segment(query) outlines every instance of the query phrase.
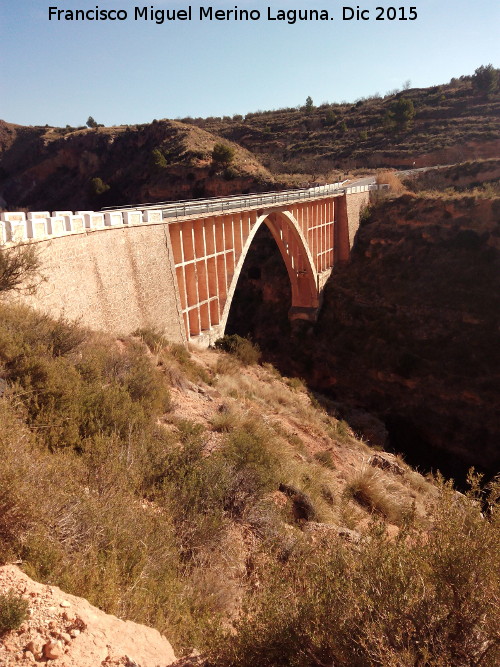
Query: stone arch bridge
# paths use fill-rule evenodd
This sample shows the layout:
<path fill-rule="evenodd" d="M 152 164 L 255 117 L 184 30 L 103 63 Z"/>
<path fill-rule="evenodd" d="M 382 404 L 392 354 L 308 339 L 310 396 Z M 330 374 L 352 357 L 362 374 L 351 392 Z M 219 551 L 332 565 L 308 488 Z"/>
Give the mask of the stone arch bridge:
<path fill-rule="evenodd" d="M 360 209 L 368 202 L 369 192 L 375 185 L 347 187 L 340 183 L 300 190 L 120 208 L 100 211 L 8 212 L 0 214 L 0 244 L 7 246 L 17 243 L 31 242 L 40 245 L 44 279 L 35 295 L 20 297 L 24 302 L 55 315 L 80 320 L 83 325 L 116 333 L 127 333 L 150 325 L 163 329 L 170 340 L 177 342 L 193 341 L 206 345 L 223 335 L 237 282 L 252 241 L 262 224 L 268 227 L 280 251 L 289 275 L 292 295 L 290 318 L 314 320 L 319 308 L 323 287 L 335 263 L 347 260 L 359 222 Z"/>

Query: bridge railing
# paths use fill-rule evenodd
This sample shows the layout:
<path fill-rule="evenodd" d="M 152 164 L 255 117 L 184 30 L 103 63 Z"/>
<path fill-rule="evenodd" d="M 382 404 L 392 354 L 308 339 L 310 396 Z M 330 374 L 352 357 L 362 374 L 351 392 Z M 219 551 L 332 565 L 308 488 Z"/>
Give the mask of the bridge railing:
<path fill-rule="evenodd" d="M 343 183 L 335 183 L 306 189 L 278 192 L 265 193 L 254 195 L 234 196 L 221 199 L 195 200 L 156 205 L 156 207 L 161 209 L 164 219 L 175 219 L 215 213 L 223 213 L 237 210 L 271 206 L 276 204 L 293 202 L 326 196 L 332 194 L 338 195 L 359 193 L 378 189 L 381 185 L 371 184 L 349 187 L 345 187 Z"/>
<path fill-rule="evenodd" d="M 331 194 L 340 195 L 364 192 L 383 187 L 374 184 L 349 187 L 343 181 L 304 189 L 244 195 L 235 195 L 230 197 L 149 204 L 132 207 L 107 208 L 99 212 L 91 211 L 55 211 L 51 213 L 47 211 L 31 212 L 6 212 L 0 213 L 0 245 L 31 240 L 37 240 L 100 229 L 122 226 L 159 223 L 166 221 L 243 209 L 257 208 L 327 196 Z"/>
<path fill-rule="evenodd" d="M 155 207 L 162 209 L 164 219 L 176 218 L 217 213 L 221 213 L 244 209 L 269 206 L 292 201 L 298 201 L 323 196 L 334 193 L 342 194 L 343 182 L 297 190 L 245 195 L 235 195 L 230 197 L 169 203 Z"/>

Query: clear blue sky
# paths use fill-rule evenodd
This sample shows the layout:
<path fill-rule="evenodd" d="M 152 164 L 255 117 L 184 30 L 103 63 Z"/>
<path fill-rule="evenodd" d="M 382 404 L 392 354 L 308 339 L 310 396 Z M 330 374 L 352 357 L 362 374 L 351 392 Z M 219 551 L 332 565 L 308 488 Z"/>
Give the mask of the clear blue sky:
<path fill-rule="evenodd" d="M 190 3 L 158 1 L 146 4 L 129 0 L 0 0 L 0 119 L 26 125 L 83 125 L 89 115 L 105 125 L 148 122 L 155 118 L 243 114 L 252 111 L 300 105 L 309 94 L 316 104 L 359 98 L 377 92 L 383 94 L 410 79 L 413 88 L 448 82 L 453 75 L 472 74 L 480 64 L 500 65 L 500 2 L 496 0 L 458 0 L 360 1 L 359 7 L 370 9 L 371 21 L 342 21 L 342 7 L 350 4 L 339 0 L 304 0 L 297 2 L 246 0 L 236 3 L 225 0 L 191 3 L 193 14 L 192 22 L 171 21 L 158 26 L 154 21 L 134 21 L 134 7 L 153 7 L 157 9 L 186 9 Z M 49 6 L 65 9 L 95 9 L 96 5 L 102 10 L 121 9 L 129 12 L 127 21 L 48 21 Z M 200 5 L 217 9 L 251 9 L 261 11 L 261 21 L 198 21 Z M 280 9 L 326 9 L 334 20 L 289 23 L 267 20 L 267 6 L 275 17 Z M 416 7 L 417 21 L 375 21 L 376 6 Z"/>

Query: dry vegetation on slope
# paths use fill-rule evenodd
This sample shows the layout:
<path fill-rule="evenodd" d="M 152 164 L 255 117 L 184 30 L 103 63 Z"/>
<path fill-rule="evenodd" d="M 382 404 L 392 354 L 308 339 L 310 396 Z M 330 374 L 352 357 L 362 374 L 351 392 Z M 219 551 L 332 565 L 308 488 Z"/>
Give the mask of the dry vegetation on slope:
<path fill-rule="evenodd" d="M 81 596 L 108 612 L 159 628 L 180 652 L 193 645 L 206 652 L 211 665 L 401 665 L 495 665 L 498 658 L 499 534 L 496 486 L 483 499 L 487 514 L 480 514 L 477 487 L 465 498 L 439 480 L 426 480 L 394 456 L 372 450 L 355 438 L 349 428 L 318 407 L 299 380 L 283 378 L 271 367 L 255 365 L 255 351 L 244 340 L 227 340 L 232 352 L 191 351 L 169 344 L 153 329 L 122 340 L 87 332 L 68 322 L 51 320 L 26 309 L 3 305 L 0 314 L 0 554 L 3 561 L 20 560 L 27 574 Z"/>
<path fill-rule="evenodd" d="M 413 88 L 389 93 L 382 98 L 379 94 L 350 103 L 345 102 L 257 112 L 231 118 L 183 119 L 236 142 L 250 150 L 274 173 L 305 172 L 326 177 L 331 169 L 351 169 L 357 167 L 394 167 L 444 164 L 481 157 L 498 157 L 500 149 L 500 87 L 496 86 L 488 95 L 477 88 L 477 75 L 455 78 L 447 84 L 424 89 Z M 405 103 L 410 105 L 410 112 L 404 107 Z"/>

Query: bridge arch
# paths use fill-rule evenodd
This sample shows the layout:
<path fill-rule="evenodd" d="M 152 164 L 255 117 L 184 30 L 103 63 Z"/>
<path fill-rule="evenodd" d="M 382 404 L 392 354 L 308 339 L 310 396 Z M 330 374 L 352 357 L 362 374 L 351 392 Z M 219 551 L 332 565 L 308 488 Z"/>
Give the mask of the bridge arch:
<path fill-rule="evenodd" d="M 223 335 L 227 322 L 236 287 L 245 261 L 256 234 L 262 225 L 266 225 L 274 238 L 286 267 L 290 279 L 292 300 L 289 316 L 293 319 L 314 319 L 319 305 L 318 296 L 316 268 L 305 238 L 295 217 L 289 211 L 269 210 L 260 213 L 247 238 L 235 268 L 221 316 L 218 335 Z"/>

